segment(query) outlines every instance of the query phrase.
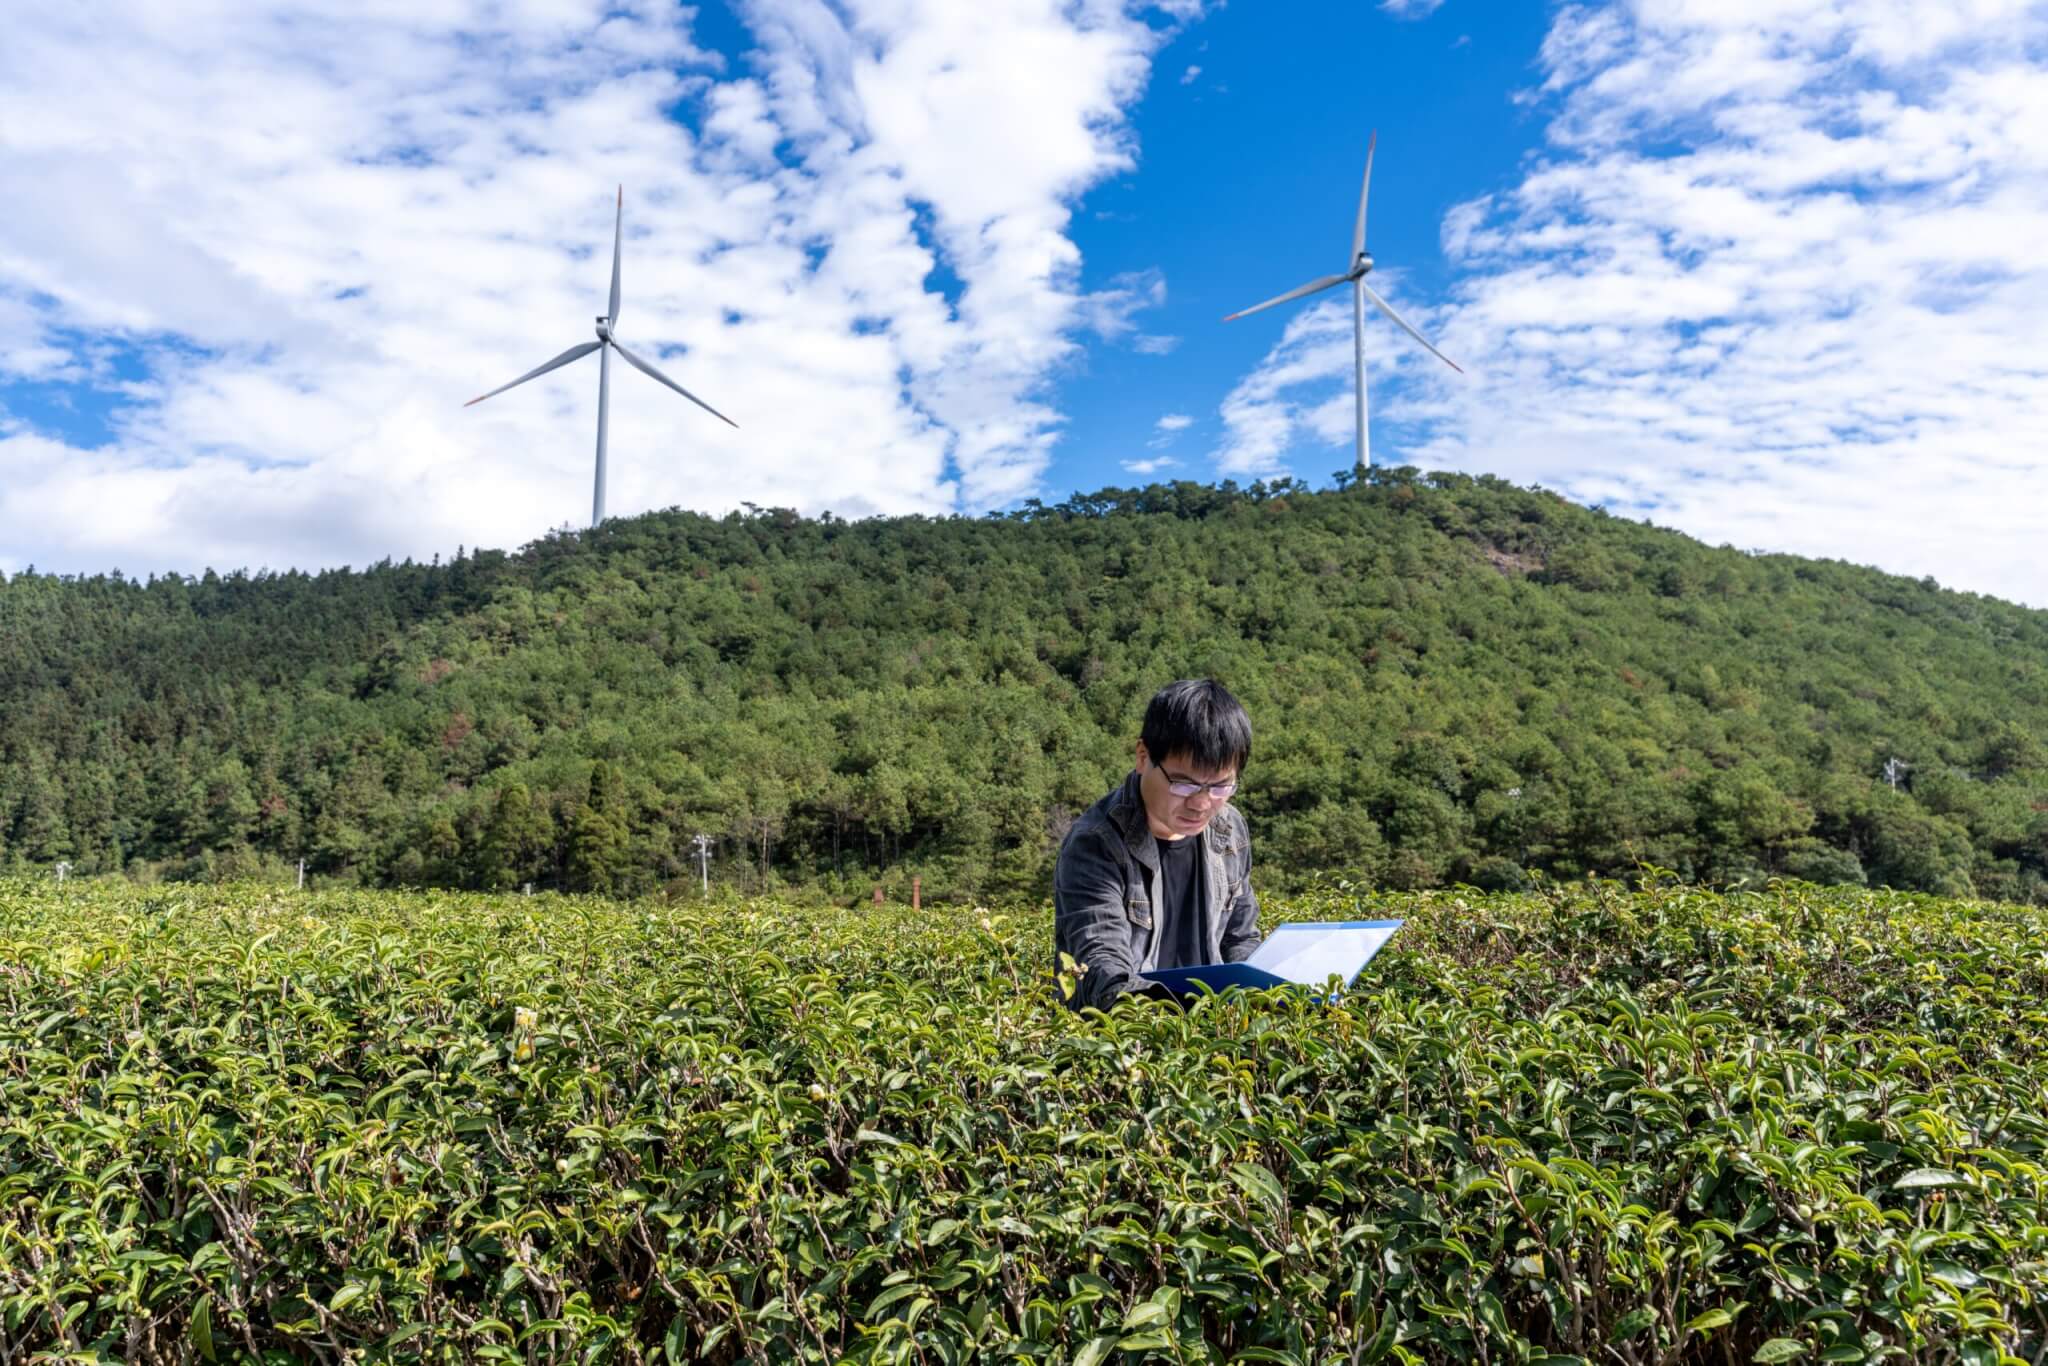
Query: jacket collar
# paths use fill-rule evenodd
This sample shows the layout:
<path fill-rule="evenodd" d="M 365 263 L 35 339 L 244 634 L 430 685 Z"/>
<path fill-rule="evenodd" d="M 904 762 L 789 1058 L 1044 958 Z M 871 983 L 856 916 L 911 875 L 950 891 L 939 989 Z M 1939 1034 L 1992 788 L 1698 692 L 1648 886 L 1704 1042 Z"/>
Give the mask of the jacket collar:
<path fill-rule="evenodd" d="M 1160 867 L 1156 844 L 1149 825 L 1140 788 L 1140 776 L 1134 768 L 1112 796 L 1107 815 L 1124 839 L 1127 849 L 1138 862 L 1155 874 Z"/>

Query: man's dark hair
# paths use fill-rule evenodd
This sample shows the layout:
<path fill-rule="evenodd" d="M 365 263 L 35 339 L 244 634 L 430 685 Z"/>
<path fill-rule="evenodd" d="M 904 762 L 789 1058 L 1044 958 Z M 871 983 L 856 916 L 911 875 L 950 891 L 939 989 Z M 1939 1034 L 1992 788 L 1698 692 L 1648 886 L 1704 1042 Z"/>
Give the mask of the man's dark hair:
<path fill-rule="evenodd" d="M 1181 680 L 1166 685 L 1155 694 L 1147 708 L 1140 737 L 1153 764 L 1181 755 L 1204 770 L 1242 772 L 1250 754 L 1252 734 L 1248 715 L 1234 696 L 1214 680 Z"/>

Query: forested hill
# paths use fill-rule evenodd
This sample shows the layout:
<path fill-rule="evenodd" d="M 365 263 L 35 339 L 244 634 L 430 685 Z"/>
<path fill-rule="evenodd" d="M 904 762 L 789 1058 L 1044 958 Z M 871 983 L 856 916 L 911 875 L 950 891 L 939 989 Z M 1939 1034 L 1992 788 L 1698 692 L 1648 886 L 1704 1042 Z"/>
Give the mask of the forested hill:
<path fill-rule="evenodd" d="M 1391 470 L 1339 491 L 1183 484 L 1104 492 L 993 519 L 808 520 L 774 509 L 718 519 L 671 511 L 435 566 L 150 580 L 19 575 L 0 584 L 0 861 L 181 877 L 279 873 L 300 858 L 330 881 L 643 890 L 694 875 L 692 834 L 717 837 L 714 880 L 820 884 L 843 895 L 922 874 L 928 895 L 1043 894 L 1060 833 L 1125 770 L 1145 699 L 1160 682 L 1191 674 L 1222 678 L 1251 709 L 1257 738 L 1243 793 L 1263 875 L 1276 883 L 1331 869 L 1397 888 L 1659 867 L 1718 884 L 1775 874 L 2048 902 L 2048 614 L 1838 563 L 1720 549 L 1496 481 Z"/>

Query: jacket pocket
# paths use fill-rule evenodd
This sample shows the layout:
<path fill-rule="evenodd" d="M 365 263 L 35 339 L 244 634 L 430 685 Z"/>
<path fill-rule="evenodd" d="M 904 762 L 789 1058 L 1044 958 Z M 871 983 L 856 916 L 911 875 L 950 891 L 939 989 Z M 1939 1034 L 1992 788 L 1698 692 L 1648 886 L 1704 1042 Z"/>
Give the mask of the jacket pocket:
<path fill-rule="evenodd" d="M 1135 928 L 1149 931 L 1153 926 L 1152 909 L 1148 899 L 1141 895 L 1133 895 L 1126 898 L 1125 906 L 1127 917 Z"/>

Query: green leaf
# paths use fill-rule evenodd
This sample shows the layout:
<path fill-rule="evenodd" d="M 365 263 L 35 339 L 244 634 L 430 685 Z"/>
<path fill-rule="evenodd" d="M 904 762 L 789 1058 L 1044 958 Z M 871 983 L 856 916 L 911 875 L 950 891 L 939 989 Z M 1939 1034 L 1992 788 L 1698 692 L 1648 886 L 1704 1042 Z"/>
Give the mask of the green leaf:
<path fill-rule="evenodd" d="M 1509 1329 L 1503 1307 L 1498 1297 L 1489 1292 L 1481 1292 L 1476 1301 L 1476 1308 L 1479 1318 L 1489 1331 L 1505 1344 L 1513 1344 L 1521 1339 Z"/>
<path fill-rule="evenodd" d="M 196 1351 L 208 1361 L 217 1360 L 212 1328 L 212 1298 L 209 1296 L 199 1302 L 192 1316 L 189 1335 Z"/>
<path fill-rule="evenodd" d="M 885 1132 L 868 1128 L 861 1128 L 856 1133 L 855 1138 L 857 1143 L 880 1143 L 891 1146 L 904 1146 L 903 1141 Z"/>
<path fill-rule="evenodd" d="M 1934 1189 L 1948 1187 L 1965 1187 L 1971 1184 L 1967 1179 L 1950 1170 L 1935 1168 L 1918 1168 L 1904 1174 L 1893 1183 L 1893 1189 L 1902 1190 Z"/>
<path fill-rule="evenodd" d="M 230 1254 L 219 1241 L 209 1241 L 192 1254 L 188 1266 L 193 1274 L 203 1276 L 208 1266 L 217 1263 L 224 1267 L 232 1265 Z"/>
<path fill-rule="evenodd" d="M 1779 1337 L 1770 1339 L 1761 1345 L 1751 1360 L 1758 1363 L 1776 1363 L 1788 1361 L 1807 1353 L 1807 1346 L 1797 1340 Z"/>
<path fill-rule="evenodd" d="M 1114 1335 L 1102 1335 L 1089 1340 L 1074 1357 L 1072 1366 L 1098 1366 L 1116 1346 L 1118 1338 Z"/>
<path fill-rule="evenodd" d="M 922 1292 L 923 1288 L 920 1283 L 913 1281 L 899 1284 L 882 1292 L 869 1304 L 864 1318 L 870 1321 L 875 1320 L 882 1309 L 891 1304 Z"/>
<path fill-rule="evenodd" d="M 1614 1325 L 1609 1340 L 1618 1343 L 1651 1327 L 1657 1320 L 1656 1312 L 1652 1307 L 1644 1306 L 1630 1311 L 1619 1318 Z"/>
<path fill-rule="evenodd" d="M 1705 1334 L 1732 1324 L 1743 1305 L 1739 1302 L 1733 1306 L 1722 1306 L 1705 1311 L 1684 1324 L 1684 1332 Z"/>
<path fill-rule="evenodd" d="M 1358 1355 L 1358 1361 L 1364 1366 L 1382 1360 L 1393 1348 L 1398 1329 L 1398 1318 L 1390 1312 L 1383 1317 L 1377 1332 L 1366 1342 Z"/>
<path fill-rule="evenodd" d="M 332 1298 L 328 1306 L 330 1311 L 338 1313 L 366 1293 L 367 1288 L 362 1282 L 350 1282 L 341 1287 Z"/>
<path fill-rule="evenodd" d="M 1227 1172 L 1231 1180 L 1270 1208 L 1277 1211 L 1284 1206 L 1284 1192 L 1276 1176 L 1265 1166 L 1254 1163 L 1240 1162 L 1233 1165 Z"/>
<path fill-rule="evenodd" d="M 1146 1325 L 1163 1321 L 1167 1316 L 1167 1310 L 1165 1305 L 1155 1300 L 1148 1300 L 1135 1305 L 1127 1314 L 1121 1327 L 1127 1332 Z"/>

